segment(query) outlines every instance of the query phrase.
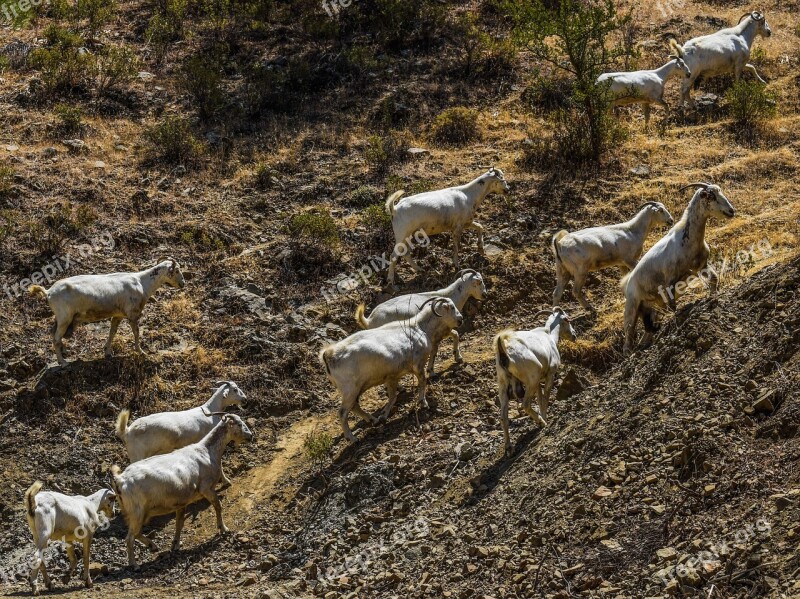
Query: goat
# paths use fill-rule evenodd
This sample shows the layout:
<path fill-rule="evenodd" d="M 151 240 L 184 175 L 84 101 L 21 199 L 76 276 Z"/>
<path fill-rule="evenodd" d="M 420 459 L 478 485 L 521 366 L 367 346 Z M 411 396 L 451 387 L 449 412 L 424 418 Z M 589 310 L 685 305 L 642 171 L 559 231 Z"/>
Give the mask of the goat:
<path fill-rule="evenodd" d="M 174 450 L 199 441 L 208 434 L 221 419 L 221 415 L 229 406 L 240 406 L 247 399 L 244 393 L 233 381 L 217 381 L 221 385 L 203 405 L 188 410 L 157 413 L 142 417 L 129 426 L 130 411 L 125 409 L 120 412 L 116 422 L 116 434 L 124 442 L 131 463 L 139 461 L 153 455 L 169 453 Z M 232 484 L 222 470 L 222 481 L 226 486 Z"/>
<path fill-rule="evenodd" d="M 364 318 L 365 304 L 360 304 L 356 309 L 355 320 L 362 329 L 373 329 L 393 321 L 407 320 L 412 318 L 418 314 L 423 304 L 428 300 L 435 297 L 445 297 L 451 299 L 459 311 L 463 311 L 464 306 L 470 297 L 480 301 L 486 300 L 487 292 L 482 275 L 473 269 L 465 269 L 460 272 L 454 282 L 445 288 L 436 291 L 402 295 L 386 301 L 374 308 L 368 318 Z M 459 349 L 459 336 L 457 331 L 451 330 L 449 336 L 453 344 L 454 358 L 457 363 L 462 362 L 463 358 Z M 438 343 L 431 353 L 427 371 L 431 376 L 434 371 L 434 362 L 438 349 Z"/>
<path fill-rule="evenodd" d="M 77 568 L 77 560 L 73 543 L 81 542 L 83 547 L 84 583 L 87 588 L 93 587 L 89 569 L 90 557 L 90 546 L 97 529 L 105 526 L 113 516 L 114 492 L 108 489 L 102 489 L 87 497 L 81 496 L 69 496 L 55 492 L 41 491 L 43 484 L 37 480 L 25 493 L 24 500 L 27 521 L 32 534 L 36 548 L 36 556 L 33 561 L 29 579 L 34 595 L 38 595 L 38 574 L 41 570 L 44 582 L 49 591 L 53 588 L 45 565 L 44 552 L 50 540 L 60 540 L 64 542 L 71 567 L 62 579 L 65 585 L 75 573 Z"/>
<path fill-rule="evenodd" d="M 552 309 L 538 312 L 534 318 L 542 314 L 549 314 L 548 320 L 544 326 L 525 331 L 503 331 L 494 338 L 496 353 L 496 366 L 501 414 L 501 424 L 503 429 L 506 455 L 511 451 L 508 410 L 509 406 L 509 399 L 512 394 L 523 401 L 523 411 L 541 426 L 545 427 L 550 393 L 561 361 L 558 345 L 559 341 L 565 339 L 572 341 L 576 340 L 576 334 L 567 315 L 561 308 L 556 307 Z M 538 397 L 538 406 L 532 407 L 532 401 L 534 394 Z"/>
<path fill-rule="evenodd" d="M 632 271 L 625 276 L 621 283 L 625 295 L 624 328 L 625 335 L 624 352 L 626 356 L 632 351 L 635 339 L 635 330 L 638 318 L 642 317 L 646 332 L 644 343 L 648 342 L 656 328 L 656 310 L 668 306 L 674 312 L 676 308 L 676 300 L 685 279 L 704 271 L 708 277 L 712 294 L 717 294 L 718 276 L 712 267 L 707 269 L 710 249 L 704 238 L 707 220 L 711 217 L 733 218 L 736 212 L 734 208 L 719 186 L 701 182 L 682 187 L 680 191 L 694 187 L 698 188 L 680 219 L 662 239 L 649 249 Z"/>
<path fill-rule="evenodd" d="M 121 321 L 127 318 L 133 331 L 136 351 L 141 354 L 138 321 L 145 306 L 155 291 L 164 285 L 181 288 L 185 286 L 184 277 L 177 262 L 171 257 L 150 268 L 136 273 L 116 273 L 104 275 L 81 275 L 59 280 L 47 290 L 42 286 L 34 285 L 29 288 L 30 295 L 40 295 L 46 299 L 55 315 L 55 322 L 52 329 L 54 347 L 59 365 L 67 364 L 63 356 L 63 337 L 70 338 L 76 325 L 111 319 L 110 333 L 105 348 L 105 356 L 110 357 L 114 337 Z"/>
<path fill-rule="evenodd" d="M 478 242 L 480 253 L 484 252 L 484 227 L 475 221 L 475 213 L 487 195 L 494 193 L 508 193 L 509 187 L 502 170 L 492 167 L 489 171 L 465 185 L 418 194 L 402 199 L 403 191 L 397 191 L 386 200 L 386 209 L 391 219 L 396 242 L 393 249 L 387 277 L 389 284 L 393 284 L 397 260 L 401 255 L 415 271 L 419 273 L 419 267 L 413 259 L 406 243 L 415 232 L 422 230 L 427 236 L 452 231 L 453 255 L 453 263 L 456 269 L 460 268 L 459 263 L 459 252 L 461 237 L 464 230 L 474 230 L 478 232 Z"/>
<path fill-rule="evenodd" d="M 359 400 L 364 391 L 379 385 L 385 385 L 388 397 L 388 401 L 379 420 L 387 420 L 396 400 L 398 383 L 405 374 L 414 374 L 418 384 L 418 404 L 427 408 L 425 397 L 426 385 L 425 364 L 431 353 L 441 340 L 462 323 L 463 318 L 453 301 L 447 298 L 432 298 L 424 302 L 416 316 L 409 320 L 389 322 L 377 328 L 359 331 L 344 339 L 323 349 L 320 353 L 320 359 L 330 380 L 342 396 L 342 405 L 338 413 L 345 438 L 352 442 L 356 440 L 349 427 L 347 420 L 350 410 L 365 421 L 377 423 L 378 419 L 364 411 L 359 404 Z"/>
<path fill-rule="evenodd" d="M 691 71 L 682 58 L 678 56 L 670 56 L 670 60 L 658 69 L 629 72 L 616 72 L 601 74 L 595 83 L 599 85 L 607 83 L 613 98 L 611 103 L 612 107 L 621 106 L 638 103 L 643 104 L 646 127 L 649 127 L 651 108 L 653 104 L 659 105 L 668 111 L 669 107 L 663 98 L 666 82 L 675 74 L 683 73 L 687 79 L 691 76 Z"/>
<path fill-rule="evenodd" d="M 614 266 L 619 266 L 629 271 L 634 268 L 642 252 L 645 240 L 650 231 L 659 224 L 673 225 L 673 218 L 663 204 L 658 202 L 647 202 L 640 209 L 634 218 L 623 223 L 585 229 L 570 233 L 565 230 L 560 231 L 553 237 L 551 246 L 555 257 L 557 285 L 553 295 L 553 306 L 558 305 L 566 285 L 570 279 L 574 280 L 572 292 L 583 308 L 593 311 L 582 290 L 588 273 Z"/>
<path fill-rule="evenodd" d="M 176 514 L 176 527 L 171 551 L 178 551 L 187 506 L 204 498 L 214 507 L 219 533 L 223 534 L 229 530 L 223 521 L 220 502 L 214 488 L 221 478 L 221 458 L 226 447 L 231 441 L 237 445 L 244 441 L 251 441 L 254 435 L 238 415 L 225 413 L 221 419 L 203 439 L 167 454 L 153 456 L 131 464 L 122 472 L 117 464 L 111 467 L 112 484 L 128 528 L 126 540 L 129 567 L 139 570 L 135 557 L 135 539 L 139 540 L 152 551 L 157 551 L 155 544 L 141 533 L 143 526 L 153 517 L 172 513 Z"/>
<path fill-rule="evenodd" d="M 670 46 L 677 55 L 684 60 L 692 75 L 682 83 L 681 104 L 688 102 L 693 107 L 695 105 L 690 92 L 695 83 L 701 76 L 705 78 L 731 73 L 738 82 L 744 69 L 750 70 L 761 83 L 766 83 L 759 75 L 754 65 L 748 63 L 756 36 L 770 37 L 772 32 L 762 13 L 756 11 L 743 15 L 736 26 L 724 29 L 712 34 L 691 39 L 681 47 L 674 38 L 670 39 Z"/>

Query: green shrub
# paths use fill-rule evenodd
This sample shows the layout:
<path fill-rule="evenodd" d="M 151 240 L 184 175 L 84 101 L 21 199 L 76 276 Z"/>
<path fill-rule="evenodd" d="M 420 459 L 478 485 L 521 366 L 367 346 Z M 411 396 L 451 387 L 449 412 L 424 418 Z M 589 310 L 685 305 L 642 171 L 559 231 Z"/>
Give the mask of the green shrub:
<path fill-rule="evenodd" d="M 315 429 L 306 436 L 303 446 L 305 454 L 317 465 L 325 460 L 334 444 L 334 438 L 328 433 L 324 431 L 319 431 Z"/>
<path fill-rule="evenodd" d="M 423 48 L 431 45 L 440 39 L 442 32 L 445 28 L 448 9 L 447 4 L 438 0 L 373 0 L 375 1 L 355 3 L 345 11 L 340 12 L 341 21 L 340 26 L 343 34 L 367 31 L 375 35 L 376 39 L 382 46 L 390 48 L 407 47 Z"/>
<path fill-rule="evenodd" d="M 339 244 L 339 233 L 335 221 L 327 209 L 319 209 L 314 211 L 293 215 L 290 219 L 288 226 L 289 232 L 293 235 L 319 242 L 329 246 L 334 246 Z"/>
<path fill-rule="evenodd" d="M 54 111 L 59 121 L 59 125 L 58 130 L 59 134 L 75 136 L 81 134 L 83 128 L 82 117 L 82 110 L 78 107 L 72 106 L 65 104 L 59 104 L 55 106 Z"/>
<path fill-rule="evenodd" d="M 86 85 L 94 62 L 94 57 L 83 50 L 83 39 L 73 32 L 53 24 L 44 31 L 47 47 L 35 49 L 30 56 L 30 62 L 33 68 L 40 71 L 42 82 L 47 93 L 52 94 L 61 91 L 68 91 Z"/>
<path fill-rule="evenodd" d="M 462 145 L 480 138 L 480 131 L 478 125 L 478 114 L 476 110 L 464 107 L 455 107 L 444 110 L 437 116 L 432 127 L 431 136 L 434 141 L 447 145 Z"/>
<path fill-rule="evenodd" d="M 195 164 L 199 160 L 202 150 L 202 145 L 193 134 L 189 121 L 182 117 L 171 116 L 145 130 L 144 137 L 149 146 L 149 153 L 151 160 L 162 160 L 167 163 L 189 165 Z"/>
<path fill-rule="evenodd" d="M 370 206 L 374 203 L 377 197 L 377 194 L 375 189 L 368 186 L 360 186 L 348 194 L 344 202 L 347 206 L 359 208 Z"/>
<path fill-rule="evenodd" d="M 385 247 L 391 244 L 393 233 L 391 217 L 387 214 L 384 203 L 378 203 L 370 206 L 365 209 L 361 216 L 361 221 L 367 230 L 370 241 L 369 244 L 372 247 Z"/>
<path fill-rule="evenodd" d="M 459 43 L 464 63 L 464 70 L 467 77 L 480 73 L 490 73 L 494 76 L 511 71 L 516 60 L 517 50 L 512 41 L 508 39 L 498 39 L 486 33 L 481 26 L 478 15 L 473 12 L 463 12 L 454 20 L 455 33 L 454 37 Z"/>
<path fill-rule="evenodd" d="M 76 18 L 87 22 L 87 34 L 90 39 L 96 39 L 101 28 L 110 22 L 113 17 L 116 10 L 116 0 L 77 0 L 74 9 L 74 14 Z"/>
<path fill-rule="evenodd" d="M 409 137 L 402 132 L 393 130 L 384 136 L 374 135 L 369 137 L 364 152 L 364 157 L 367 164 L 374 170 L 378 172 L 385 172 L 391 165 L 405 160 L 407 150 L 410 145 Z"/>
<path fill-rule="evenodd" d="M 9 69 L 10 65 L 10 61 L 8 57 L 3 55 L 1 56 L 0 57 L 0 74 L 4 73 L 5 72 Z"/>
<path fill-rule="evenodd" d="M 154 61 L 159 64 L 163 61 L 171 44 L 184 37 L 184 26 L 188 5 L 188 0 L 173 0 L 165 3 L 164 9 L 155 13 L 150 20 L 144 36 L 146 41 L 152 49 Z"/>
<path fill-rule="evenodd" d="M 772 92 L 767 90 L 765 86 L 758 81 L 741 79 L 730 88 L 726 94 L 730 114 L 736 123 L 746 125 L 766 120 L 774 116 L 776 112 L 776 95 Z"/>
<path fill-rule="evenodd" d="M 97 54 L 95 64 L 95 81 L 98 95 L 103 95 L 119 85 L 130 83 L 135 77 L 137 72 L 137 60 L 133 51 L 126 46 L 107 45 Z"/>
<path fill-rule="evenodd" d="M 259 164 L 256 169 L 255 176 L 255 183 L 258 188 L 266 190 L 272 188 L 277 179 L 275 170 L 267 164 Z"/>
<path fill-rule="evenodd" d="M 566 109 L 571 105 L 574 93 L 574 85 L 573 81 L 563 76 L 557 75 L 546 77 L 536 73 L 532 82 L 523 93 L 522 100 L 525 106 L 537 113 L 548 112 L 560 109 Z"/>
<path fill-rule="evenodd" d="M 199 112 L 200 119 L 205 121 L 213 118 L 224 105 L 225 97 L 222 87 L 222 65 L 219 57 L 221 49 L 207 52 L 199 53 L 189 57 L 184 63 L 182 70 L 181 87 L 192 96 Z"/>

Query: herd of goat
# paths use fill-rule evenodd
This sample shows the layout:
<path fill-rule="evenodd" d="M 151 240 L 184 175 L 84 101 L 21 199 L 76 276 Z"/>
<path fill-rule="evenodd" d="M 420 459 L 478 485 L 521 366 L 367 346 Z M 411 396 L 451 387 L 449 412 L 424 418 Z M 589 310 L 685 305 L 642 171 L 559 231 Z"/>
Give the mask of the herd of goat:
<path fill-rule="evenodd" d="M 505 451 L 510 452 L 508 413 L 510 396 L 521 399 L 524 413 L 545 427 L 548 401 L 561 361 L 558 342 L 577 338 L 567 313 L 558 306 L 567 284 L 572 280 L 572 293 L 584 309 L 592 310 L 582 289 L 588 273 L 615 266 L 623 268 L 625 354 L 635 349 L 637 319 L 643 319 L 646 343 L 656 329 L 657 314 L 674 306 L 683 281 L 705 269 L 710 254 L 704 233 L 709 217 L 734 217 L 734 208 L 718 186 L 700 182 L 681 188 L 697 188 L 677 224 L 661 202 L 646 202 L 628 222 L 554 234 L 551 244 L 556 266 L 556 285 L 551 308 L 535 314 L 548 316 L 543 326 L 525 331 L 501 331 L 493 340 Z M 234 382 L 224 380 L 204 405 L 185 411 L 152 414 L 130 423 L 127 409 L 118 414 L 116 433 L 125 445 L 131 463 L 124 471 L 114 464 L 111 470 L 112 485 L 84 498 L 44 490 L 38 481 L 25 492 L 24 506 L 36 549 L 29 580 L 35 594 L 40 570 L 48 590 L 51 586 L 43 555 L 50 540 L 65 540 L 70 567 L 64 582 L 76 572 L 75 542 L 83 543 L 84 583 L 90 588 L 89 548 L 103 518 L 111 518 L 117 503 L 129 528 L 126 539 L 129 565 L 136 569 L 135 540 L 155 551 L 155 544 L 141 533 L 145 523 L 154 516 L 176 513 L 176 526 L 172 549 L 178 549 L 186 506 L 205 497 L 215 509 L 219 532 L 226 531 L 215 486 L 230 483 L 220 461 L 227 445 L 252 440 L 253 434 L 239 416 L 224 411 L 247 397 Z M 367 317 L 363 303 L 356 309 L 356 322 L 363 329 L 321 350 L 320 359 L 329 378 L 343 398 L 339 416 L 345 439 L 356 441 L 347 421 L 351 411 L 371 424 L 390 417 L 401 378 L 411 373 L 418 380 L 418 403 L 424 407 L 426 386 L 441 341 L 451 339 L 456 362 L 462 361 L 456 329 L 464 322 L 461 312 L 469 298 L 484 302 L 488 293 L 481 274 L 470 268 L 461 270 L 451 285 L 435 291 L 398 296 L 377 306 Z M 48 290 L 35 284 L 29 292 L 45 297 L 54 313 L 53 344 L 59 364 L 64 365 L 63 338 L 69 338 L 77 325 L 111 319 L 111 328 L 104 354 L 110 357 L 115 333 L 123 318 L 131 323 L 136 351 L 140 353 L 138 320 L 152 295 L 162 286 L 184 287 L 185 281 L 178 262 L 168 257 L 142 272 L 75 276 L 58 281 Z M 609 85 L 617 104 L 644 103 L 647 122 L 651 104 L 663 105 L 664 83 L 675 72 L 683 73 L 682 102 L 691 101 L 689 91 L 697 78 L 733 72 L 737 80 L 745 68 L 756 73 L 748 58 L 756 35 L 772 35 L 762 13 L 745 14 L 736 26 L 680 44 L 670 42 L 675 54 L 660 70 L 603 74 L 597 83 Z M 420 270 L 408 251 L 403 251 L 403 241 L 416 232 L 452 234 L 454 267 L 460 269 L 459 250 L 463 231 L 477 231 L 479 248 L 482 253 L 484 228 L 474 220 L 477 209 L 488 195 L 510 191 L 502 170 L 493 168 L 465 185 L 404 197 L 399 191 L 385 202 L 397 242 L 391 258 L 387 281 L 393 286 L 398 259 L 402 257 L 416 271 Z M 389 399 L 379 418 L 365 412 L 358 403 L 362 393 L 383 384 Z M 672 228 L 640 258 L 648 233 L 662 224 Z M 712 268 L 707 273 L 712 294 L 718 285 Z"/>

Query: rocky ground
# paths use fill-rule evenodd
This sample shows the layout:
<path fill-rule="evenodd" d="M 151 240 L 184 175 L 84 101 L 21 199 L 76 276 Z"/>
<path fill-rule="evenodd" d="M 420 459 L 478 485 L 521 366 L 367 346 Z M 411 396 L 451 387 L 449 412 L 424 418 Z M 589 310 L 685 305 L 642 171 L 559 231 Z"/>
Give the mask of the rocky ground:
<path fill-rule="evenodd" d="M 778 114 L 749 137 L 727 119 L 723 82 L 708 85 L 699 111 L 684 118 L 674 114 L 645 134 L 638 109 L 622 114 L 631 136 L 599 169 L 574 173 L 527 162 L 534 140 L 547 133 L 547 119 L 526 107 L 535 65 L 525 52 L 503 76 L 463 78 L 461 52 L 450 39 L 434 50 L 383 53 L 358 38 L 379 59 L 363 61 L 365 72 L 300 99 L 295 112 L 265 110 L 260 120 L 231 123 L 238 116 L 191 125 L 204 150 L 196 164 L 152 161 L 145 133 L 154 122 L 196 110 L 179 83 L 179 60 L 210 33 L 199 27 L 158 63 L 142 31 L 153 7 L 125 1 L 102 39 L 123 39 L 138 53 L 140 71 L 123 92 L 97 100 L 88 92 L 58 99 L 85 110 L 81 129 L 66 135 L 54 101 L 34 102 L 40 73 L 22 63 L 0 71 L 0 167 L 0 184 L 0 285 L 12 285 L 70 253 L 69 274 L 139 269 L 167 253 L 182 262 L 187 288 L 159 291 L 141 320 L 146 355 L 134 356 L 130 330 L 123 324 L 110 359 L 101 358 L 108 323 L 85 326 L 68 343 L 69 367 L 57 368 L 47 336 L 52 316 L 40 299 L 0 291 L 0 594 L 19 596 L 29 592 L 21 572 L 33 548 L 21 504 L 24 491 L 38 478 L 50 489 L 87 494 L 107 483 L 111 464 L 125 464 L 124 450 L 112 431 L 117 413 L 127 406 L 134 416 L 197 405 L 209 397 L 215 380 L 234 379 L 249 395 L 243 413 L 256 439 L 225 454 L 233 485 L 222 492 L 223 511 L 232 533 L 218 538 L 212 510 L 198 502 L 185 525 L 181 552 L 145 555 L 141 573 L 125 569 L 124 524 L 118 516 L 92 547 L 94 595 L 232 597 L 683 597 L 800 597 L 800 484 L 798 470 L 800 303 L 797 68 L 800 58 L 794 3 L 770 2 L 764 8 L 775 34 L 754 59 L 778 97 Z M 371 307 L 394 293 L 383 286 L 382 273 L 345 293 L 332 292 L 337 282 L 389 248 L 391 240 L 368 210 L 400 186 L 412 191 L 466 182 L 489 164 L 504 168 L 513 192 L 482 205 L 479 220 L 487 229 L 487 255 L 478 255 L 474 236 L 464 239 L 463 262 L 484 273 L 490 298 L 466 306 L 460 365 L 443 346 L 428 393 L 431 409 L 415 410 L 410 378 L 387 425 L 356 429 L 357 445 L 343 441 L 335 414 L 339 402 L 316 359 L 319 348 L 354 331 L 353 311 L 361 300 Z M 710 223 L 707 235 L 715 260 L 730 260 L 718 299 L 691 292 L 666 319 L 652 346 L 626 359 L 621 354 L 622 303 L 616 270 L 592 276 L 586 288 L 598 313 L 584 314 L 570 296 L 563 303 L 575 320 L 579 340 L 563 347 L 564 363 L 544 431 L 514 413 L 512 456 L 503 456 L 491 338 L 501 329 L 538 326 L 532 315 L 549 303 L 555 281 L 549 240 L 555 231 L 626 219 L 646 200 L 662 200 L 677 218 L 689 198 L 677 188 L 701 178 L 720 183 L 737 209 L 736 220 Z M 306 22 L 289 14 L 278 27 L 243 37 L 236 59 L 284 69 L 294 54 L 310 53 L 322 63 L 315 76 L 327 77 L 343 55 L 319 50 Z M 664 18 L 657 7 L 645 7 L 636 32 L 647 66 L 661 60 L 664 35 L 688 37 L 734 21 L 746 7 L 688 2 L 681 17 Z M 479 111 L 480 139 L 460 148 L 436 144 L 429 124 L 442 109 L 463 104 Z M 444 287 L 454 276 L 446 237 L 421 253 L 422 275 L 400 269 L 402 292 Z M 399 159 L 376 167 L 372 139 L 386 110 L 402 122 Z M 47 15 L 19 29 L 0 29 L 0 48 L 12 58 L 42 44 Z M 337 233 L 330 243 L 292 231 L 295 215 L 328 210 Z M 491 3 L 454 3 L 453 11 L 475 10 L 498 37 L 508 32 Z M 160 546 L 168 547 L 173 521 L 159 517 L 146 530 Z M 227 72 L 224 90 L 240 102 L 241 72 Z M 48 560 L 57 576 L 66 570 L 64 550 L 53 547 Z M 380 410 L 386 394 L 372 389 L 363 399 L 366 410 Z M 55 587 L 58 593 L 83 593 L 75 580 Z M 81 257 L 80 245 L 95 240 L 95 247 Z"/>

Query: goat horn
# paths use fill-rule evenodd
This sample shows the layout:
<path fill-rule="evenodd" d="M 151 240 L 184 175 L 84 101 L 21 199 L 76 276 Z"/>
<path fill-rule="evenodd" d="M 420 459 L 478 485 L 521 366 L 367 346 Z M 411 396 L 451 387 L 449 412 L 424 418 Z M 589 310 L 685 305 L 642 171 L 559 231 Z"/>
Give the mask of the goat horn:
<path fill-rule="evenodd" d="M 659 203 L 654 201 L 649 201 L 647 202 L 646 202 L 639 207 L 639 210 L 641 210 L 648 206 L 658 206 Z"/>
<path fill-rule="evenodd" d="M 437 309 L 437 307 L 441 304 L 446 302 L 447 298 L 440 297 L 433 303 L 432 308 L 433 312 L 439 317 L 442 317 L 442 315 Z"/>
<path fill-rule="evenodd" d="M 459 272 L 457 276 L 462 279 L 463 279 L 465 275 L 470 274 L 474 274 L 480 276 L 479 272 L 473 269 L 467 268 L 469 269 L 464 269 Z"/>
<path fill-rule="evenodd" d="M 683 190 L 695 187 L 706 189 L 709 187 L 709 183 L 698 182 L 694 182 L 696 183 L 691 183 L 687 185 L 686 185 L 679 189 L 679 192 L 683 191 Z"/>
<path fill-rule="evenodd" d="M 737 24 L 742 22 L 743 19 L 753 16 L 754 13 L 745 13 L 745 14 L 741 16 Z"/>
<path fill-rule="evenodd" d="M 553 314 L 553 309 L 549 310 L 540 310 L 532 317 L 537 319 L 539 315 L 545 314 L 549 316 Z"/>
<path fill-rule="evenodd" d="M 230 381 L 220 380 L 214 382 L 215 385 L 229 385 L 230 383 Z"/>

